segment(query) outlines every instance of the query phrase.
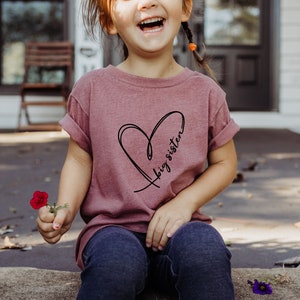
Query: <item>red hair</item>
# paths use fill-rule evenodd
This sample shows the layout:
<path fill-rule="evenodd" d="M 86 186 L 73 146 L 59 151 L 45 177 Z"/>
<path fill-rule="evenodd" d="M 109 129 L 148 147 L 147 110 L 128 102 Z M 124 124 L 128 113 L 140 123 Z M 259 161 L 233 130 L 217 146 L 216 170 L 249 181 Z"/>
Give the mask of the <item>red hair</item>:
<path fill-rule="evenodd" d="M 97 2 L 97 6 L 99 14 L 99 21 L 102 28 L 108 33 L 113 24 L 112 18 L 111 16 L 112 6 L 112 2 L 113 4 L 114 0 L 98 0 Z"/>
<path fill-rule="evenodd" d="M 112 4 L 114 0 L 83 0 L 82 3 L 82 8 L 83 20 L 86 30 L 94 37 L 98 29 L 99 23 L 103 31 L 109 33 L 110 28 L 112 27 L 113 23 L 111 16 Z"/>

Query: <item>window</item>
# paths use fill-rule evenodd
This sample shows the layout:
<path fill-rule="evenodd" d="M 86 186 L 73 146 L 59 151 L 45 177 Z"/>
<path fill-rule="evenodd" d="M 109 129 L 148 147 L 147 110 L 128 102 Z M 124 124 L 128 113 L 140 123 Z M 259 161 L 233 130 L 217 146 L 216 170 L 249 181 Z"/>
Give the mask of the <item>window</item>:
<path fill-rule="evenodd" d="M 205 30 L 205 43 L 208 45 L 243 45 L 254 46 L 260 44 L 260 39 L 259 35 L 260 29 L 260 15 L 259 0 L 206 0 L 204 32 Z"/>
<path fill-rule="evenodd" d="M 40 41 L 65 40 L 65 32 L 66 0 L 38 1 L 6 1 L 0 0 L 1 36 L 1 45 L 0 70 L 1 74 L 0 79 L 0 92 L 5 93 L 17 93 L 18 91 L 16 87 L 22 82 L 24 70 L 24 46 L 26 41 Z"/>

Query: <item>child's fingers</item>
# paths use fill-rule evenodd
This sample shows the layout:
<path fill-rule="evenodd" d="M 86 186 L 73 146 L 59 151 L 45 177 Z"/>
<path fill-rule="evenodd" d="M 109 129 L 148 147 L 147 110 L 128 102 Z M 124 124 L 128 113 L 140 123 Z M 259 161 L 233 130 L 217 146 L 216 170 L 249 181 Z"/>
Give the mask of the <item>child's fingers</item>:
<path fill-rule="evenodd" d="M 158 243 L 158 250 L 163 250 L 166 245 L 168 241 L 174 234 L 183 224 L 184 223 L 180 220 L 175 220 L 177 221 L 171 220 L 169 220 L 165 227 L 163 232 Z"/>
<path fill-rule="evenodd" d="M 51 232 L 53 230 L 52 227 L 52 223 L 54 219 L 54 215 L 50 213 L 48 208 L 44 207 L 43 207 L 39 209 L 39 212 L 36 221 L 39 232 L 43 235 L 47 233 L 47 232 Z"/>
<path fill-rule="evenodd" d="M 56 231 L 53 230 L 53 231 L 43 235 L 42 236 L 45 241 L 50 244 L 54 244 L 58 242 L 61 239 L 62 235 L 60 232 Z"/>
<path fill-rule="evenodd" d="M 166 230 L 167 222 L 168 220 L 163 219 L 158 216 L 154 216 L 149 225 L 146 237 L 146 246 L 148 247 L 152 247 L 153 251 L 162 250 L 166 243 L 168 239 Z"/>
<path fill-rule="evenodd" d="M 55 231 L 52 226 L 52 223 L 46 223 L 42 221 L 40 220 L 42 219 L 37 218 L 37 226 L 38 230 L 45 241 L 52 244 L 53 243 L 55 243 L 57 238 L 58 232 Z M 58 238 L 57 242 L 59 240 Z"/>
<path fill-rule="evenodd" d="M 149 224 L 146 236 L 146 246 L 149 248 L 153 246 L 153 241 L 155 233 L 155 231 L 157 224 L 158 221 L 155 215 L 154 215 L 152 219 Z"/>
<path fill-rule="evenodd" d="M 40 221 L 42 220 L 38 219 L 37 220 L 37 227 L 41 235 L 45 241 L 51 244 L 53 244 L 59 241 L 63 233 L 62 234 L 61 230 L 57 230 L 53 229 L 53 224 L 51 223 L 45 223 Z"/>
<path fill-rule="evenodd" d="M 53 214 L 49 212 L 49 207 L 48 209 L 45 205 L 44 207 L 40 208 L 38 214 L 38 218 L 42 221 L 40 222 L 48 223 L 52 223 L 54 219 L 54 214 Z"/>
<path fill-rule="evenodd" d="M 67 213 L 67 209 L 62 209 L 58 210 L 56 215 L 53 221 L 52 228 L 57 231 L 57 230 L 61 229 L 64 224 L 66 223 Z"/>
<path fill-rule="evenodd" d="M 162 251 L 166 245 L 169 239 L 170 238 L 166 235 L 168 234 L 163 234 L 161 237 L 160 241 L 158 243 L 158 250 Z"/>
<path fill-rule="evenodd" d="M 38 229 L 41 234 L 47 233 L 53 231 L 52 224 L 53 223 L 49 223 L 43 222 L 39 217 L 36 219 L 37 227 Z"/>
<path fill-rule="evenodd" d="M 167 235 L 168 238 L 171 238 L 179 228 L 185 224 L 185 222 L 181 219 L 177 219 L 179 220 L 176 220 L 168 230 Z"/>
<path fill-rule="evenodd" d="M 66 211 L 64 210 L 60 210 L 58 211 L 56 217 L 55 214 L 49 212 L 49 209 L 45 207 L 46 208 L 41 208 L 39 211 L 38 217 L 36 221 L 37 223 L 37 227 L 40 233 L 45 241 L 51 244 L 57 243 L 60 239 L 63 234 L 66 230 L 62 230 L 62 228 L 64 224 L 66 216 Z"/>

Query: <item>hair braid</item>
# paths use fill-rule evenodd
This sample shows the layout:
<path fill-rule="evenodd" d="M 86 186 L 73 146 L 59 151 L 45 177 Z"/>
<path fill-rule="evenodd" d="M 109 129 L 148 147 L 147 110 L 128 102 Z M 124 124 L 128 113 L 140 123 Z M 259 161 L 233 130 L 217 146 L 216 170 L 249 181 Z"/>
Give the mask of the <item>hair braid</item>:
<path fill-rule="evenodd" d="M 199 66 L 203 68 L 208 75 L 217 82 L 216 76 L 215 75 L 211 68 L 209 66 L 205 58 L 205 52 L 203 58 L 197 50 L 196 52 L 197 46 L 193 41 L 193 35 L 191 30 L 189 27 L 188 22 L 182 22 L 181 24 L 184 31 L 189 42 L 189 48 L 192 52 L 195 59 Z"/>

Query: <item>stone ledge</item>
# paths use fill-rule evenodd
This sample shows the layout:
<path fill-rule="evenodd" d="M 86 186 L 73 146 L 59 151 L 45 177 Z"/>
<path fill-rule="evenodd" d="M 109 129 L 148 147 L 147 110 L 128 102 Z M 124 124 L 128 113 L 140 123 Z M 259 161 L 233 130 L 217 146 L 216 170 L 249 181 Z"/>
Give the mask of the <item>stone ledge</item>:
<path fill-rule="evenodd" d="M 0 268 L 0 283 L 1 299 L 13 300 L 36 300 L 41 299 L 46 300 L 59 299 L 61 300 L 76 299 L 76 295 L 80 285 L 80 274 L 77 272 L 69 272 L 30 268 L 19 267 L 15 268 L 3 268 Z M 254 281 L 255 278 L 261 281 L 271 280 L 273 288 L 273 295 L 264 295 L 264 299 L 270 299 L 279 300 L 284 299 L 295 300 L 299 299 L 300 291 L 300 268 L 292 269 L 283 269 L 278 268 L 274 269 L 234 269 L 232 270 L 236 294 L 236 300 L 242 300 L 261 299 L 259 295 L 253 294 L 246 280 Z M 166 300 L 168 299 L 147 294 L 142 300 Z"/>

